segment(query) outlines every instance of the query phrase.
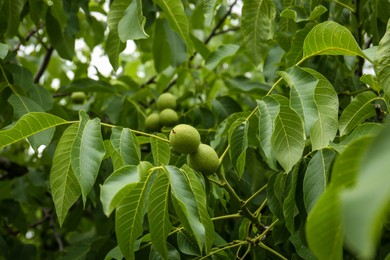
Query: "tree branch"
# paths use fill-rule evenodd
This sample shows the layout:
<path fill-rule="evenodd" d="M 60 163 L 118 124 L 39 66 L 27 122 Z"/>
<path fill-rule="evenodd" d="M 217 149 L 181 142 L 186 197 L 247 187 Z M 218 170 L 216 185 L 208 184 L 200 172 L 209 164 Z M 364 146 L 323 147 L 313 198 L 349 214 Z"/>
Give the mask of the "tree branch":
<path fill-rule="evenodd" d="M 54 49 L 51 45 L 50 47 L 48 47 L 42 63 L 41 66 L 38 71 L 35 77 L 34 78 L 34 83 L 39 83 L 39 81 L 41 77 L 46 69 L 48 65 L 52 54 Z"/>

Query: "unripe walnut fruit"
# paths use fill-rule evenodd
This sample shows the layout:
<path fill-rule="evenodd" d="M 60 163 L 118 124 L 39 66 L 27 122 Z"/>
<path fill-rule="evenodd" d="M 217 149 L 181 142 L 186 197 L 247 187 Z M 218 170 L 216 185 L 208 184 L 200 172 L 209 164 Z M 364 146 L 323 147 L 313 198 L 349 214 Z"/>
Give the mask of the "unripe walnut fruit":
<path fill-rule="evenodd" d="M 196 128 L 186 124 L 179 124 L 172 129 L 169 135 L 169 140 L 172 147 L 176 152 L 184 154 L 190 154 L 195 152 L 198 148 L 200 144 L 200 139 L 201 141 L 200 135 Z"/>
<path fill-rule="evenodd" d="M 188 155 L 188 160 L 189 164 L 193 169 L 202 173 L 206 175 L 209 175 L 215 173 L 219 166 L 219 158 L 217 154 L 214 149 L 210 146 L 205 144 L 200 144 L 196 152 Z"/>
<path fill-rule="evenodd" d="M 173 109 L 167 108 L 163 110 L 159 113 L 159 122 L 164 126 L 172 126 L 176 124 L 178 120 L 178 116 L 176 112 Z"/>
<path fill-rule="evenodd" d="M 148 115 L 145 120 L 145 129 L 152 132 L 160 131 L 161 127 L 161 126 L 159 118 L 159 114 L 157 113 L 153 113 L 149 115 Z"/>
<path fill-rule="evenodd" d="M 73 92 L 71 95 L 71 99 L 74 103 L 78 104 L 82 104 L 85 101 L 86 97 L 85 93 L 80 91 L 78 92 Z"/>
<path fill-rule="evenodd" d="M 158 110 L 162 111 L 163 110 L 167 108 L 175 109 L 176 107 L 176 97 L 170 93 L 162 93 L 158 98 L 156 102 Z"/>

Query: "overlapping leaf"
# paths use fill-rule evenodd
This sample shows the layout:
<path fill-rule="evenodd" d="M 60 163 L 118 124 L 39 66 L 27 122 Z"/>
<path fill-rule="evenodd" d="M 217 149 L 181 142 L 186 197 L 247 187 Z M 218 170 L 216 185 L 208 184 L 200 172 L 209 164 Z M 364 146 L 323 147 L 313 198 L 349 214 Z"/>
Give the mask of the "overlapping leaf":
<path fill-rule="evenodd" d="M 272 150 L 271 140 L 272 134 L 274 130 L 274 122 L 277 115 L 279 113 L 280 107 L 279 103 L 274 99 L 267 96 L 261 100 L 257 101 L 258 105 L 259 127 L 258 126 L 259 131 L 258 136 L 260 144 L 260 147 L 264 154 L 265 159 L 270 167 L 273 169 L 277 169 L 275 156 Z"/>
<path fill-rule="evenodd" d="M 7 37 L 11 37 L 17 34 L 21 18 L 20 18 L 22 10 L 23 10 L 24 2 L 23 0 L 4 0 L 2 4 L 2 10 L 5 16 L 3 19 L 7 22 L 5 30 L 6 28 L 5 34 L 6 32 Z"/>
<path fill-rule="evenodd" d="M 216 68 L 218 64 L 224 60 L 224 59 L 232 56 L 238 51 L 239 47 L 239 45 L 231 44 L 224 44 L 226 45 L 222 45 L 209 55 L 205 62 L 205 65 L 207 69 L 212 70 Z"/>
<path fill-rule="evenodd" d="M 129 4 L 128 0 L 117 0 L 119 1 L 114 1 L 110 7 L 110 11 L 108 12 L 107 19 L 107 24 L 110 30 L 106 41 L 105 50 L 109 57 L 110 62 L 115 71 L 118 67 L 118 59 L 119 55 L 124 49 L 126 45 L 121 41 L 119 37 L 118 24 L 122 18 L 125 11 Z"/>
<path fill-rule="evenodd" d="M 380 238 L 383 224 L 388 218 L 390 198 L 390 191 L 388 187 L 390 180 L 389 172 L 390 164 L 388 148 L 390 144 L 390 128 L 388 125 L 374 140 L 371 145 L 361 145 L 364 154 L 360 158 L 351 154 L 349 159 L 354 160 L 361 159 L 352 164 L 358 166 L 352 170 L 356 170 L 356 185 L 350 189 L 343 191 L 341 195 L 343 214 L 342 222 L 345 230 L 345 237 L 347 245 L 358 255 L 365 259 L 374 258 Z"/>
<path fill-rule="evenodd" d="M 317 106 L 314 99 L 314 94 L 319 80 L 315 77 L 309 73 L 298 67 L 294 66 L 285 71 L 280 73 L 283 78 L 288 84 L 290 87 L 290 104 L 291 108 L 295 110 L 304 120 L 305 124 L 305 131 L 308 136 L 311 128 L 316 120 L 317 120 L 318 114 Z"/>
<path fill-rule="evenodd" d="M 333 150 L 327 149 L 322 149 L 317 152 L 311 159 L 307 167 L 305 174 L 303 185 L 304 202 L 307 211 L 309 214 L 313 207 L 316 203 L 321 194 L 326 191 L 331 168 L 333 160 L 336 154 Z"/>
<path fill-rule="evenodd" d="M 274 98 L 280 105 L 280 110 L 278 114 L 275 119 L 274 130 L 272 134 L 271 140 L 271 144 L 276 158 L 286 172 L 289 172 L 296 163 L 298 162 L 302 155 L 305 145 L 305 139 L 303 125 L 302 121 L 300 117 L 294 110 L 290 108 L 288 99 L 282 96 L 278 95 L 273 95 L 269 98 Z"/>
<path fill-rule="evenodd" d="M 6 146 L 21 140 L 35 134 L 54 127 L 59 125 L 68 124 L 69 122 L 63 119 L 53 115 L 47 113 L 39 112 L 32 112 L 25 115 L 17 121 L 15 125 L 11 128 L 4 130 L 0 131 L 0 149 Z"/>
<path fill-rule="evenodd" d="M 151 147 L 153 156 L 154 162 L 156 166 L 166 165 L 169 164 L 170 158 L 170 144 L 159 139 L 151 137 L 150 140 Z M 158 134 L 158 136 L 166 140 L 166 136 L 163 134 Z"/>
<path fill-rule="evenodd" d="M 134 247 L 136 240 L 142 233 L 144 216 L 146 212 L 147 200 L 147 195 L 149 191 L 149 188 L 152 183 L 154 174 L 149 171 L 150 167 L 143 169 L 139 167 L 138 171 L 141 176 L 141 180 L 127 195 L 117 207 L 115 223 L 116 234 L 118 243 L 121 250 L 126 259 L 134 259 Z"/>
<path fill-rule="evenodd" d="M 88 116 L 84 111 L 80 111 L 80 122 L 77 136 L 72 147 L 71 158 L 72 169 L 79 182 L 81 188 L 84 205 L 88 194 L 91 190 L 94 184 L 100 168 L 101 163 L 105 154 L 104 144 L 102 138 L 100 126 L 100 120 L 97 118 L 90 120 Z"/>
<path fill-rule="evenodd" d="M 79 127 L 77 122 L 66 129 L 62 135 L 57 145 L 57 147 L 53 157 L 52 167 L 50 173 L 50 185 L 52 196 L 56 211 L 56 214 L 60 225 L 62 225 L 70 208 L 81 195 L 81 189 L 77 179 L 72 170 L 71 163 L 71 153 L 72 147 L 77 135 L 78 127 Z"/>
<path fill-rule="evenodd" d="M 44 112 L 43 108 L 33 100 L 30 98 L 23 96 L 13 94 L 7 99 L 14 109 L 15 116 L 19 118 L 26 114 L 30 112 Z M 46 146 L 50 143 L 55 131 L 55 128 L 50 128 L 32 136 L 28 137 L 29 143 L 35 151 L 41 144 Z"/>
<path fill-rule="evenodd" d="M 138 167 L 134 165 L 127 165 L 115 171 L 105 180 L 104 184 L 100 186 L 101 191 L 100 194 L 100 199 L 102 203 L 104 213 L 109 216 L 114 209 L 140 181 L 140 177 L 138 171 Z"/>
<path fill-rule="evenodd" d="M 321 149 L 328 146 L 330 141 L 333 141 L 336 136 L 338 128 L 338 119 L 339 103 L 337 94 L 330 82 L 321 74 L 309 68 L 304 69 L 319 80 L 314 94 L 314 100 L 316 104 L 318 114 L 317 121 L 315 121 L 310 131 L 311 140 L 312 144 L 312 150 L 316 150 Z"/>
<path fill-rule="evenodd" d="M 140 161 L 141 154 L 139 145 L 136 137 L 129 128 L 113 127 L 110 140 L 114 150 L 112 154 L 112 158 L 115 163 L 116 168 L 120 168 L 117 166 L 132 165 L 138 165 Z"/>
<path fill-rule="evenodd" d="M 229 130 L 229 141 L 230 147 L 229 151 L 230 157 L 239 177 L 241 177 L 243 173 L 245 168 L 246 156 L 246 150 L 248 147 L 248 136 L 249 122 L 242 118 L 238 118 L 232 125 Z"/>
<path fill-rule="evenodd" d="M 375 111 L 374 107 L 373 102 L 379 98 L 371 91 L 367 91 L 362 93 L 361 93 L 354 98 L 350 104 L 346 107 L 341 115 L 339 122 L 339 126 L 340 136 L 346 135 L 359 124 L 365 120 L 375 115 Z"/>
<path fill-rule="evenodd" d="M 244 36 L 244 45 L 253 63 L 257 65 L 265 58 L 265 54 L 267 49 L 267 44 L 268 40 L 272 39 L 274 31 L 274 27 L 273 25 L 276 12 L 274 4 L 272 0 L 245 0 L 242 11 L 242 28 Z"/>
<path fill-rule="evenodd" d="M 347 147 L 340 156 L 336 160 L 331 175 L 331 180 L 329 189 L 320 196 L 317 202 L 312 209 L 308 217 L 306 229 L 306 234 L 310 248 L 319 259 L 342 259 L 344 236 L 344 226 L 342 222 L 343 207 L 341 203 L 340 192 L 344 189 L 354 184 L 361 159 L 372 140 L 369 136 L 357 140 Z"/>
<path fill-rule="evenodd" d="M 132 0 L 130 4 L 126 9 L 122 17 L 118 23 L 118 31 L 119 37 L 122 42 L 127 42 L 125 41 L 130 40 L 143 39 L 148 37 L 148 36 L 144 29 L 145 24 L 147 19 L 143 16 L 142 9 L 142 0 Z"/>
<path fill-rule="evenodd" d="M 297 189 L 300 168 L 301 164 L 300 162 L 295 165 L 289 177 L 291 179 L 288 192 L 285 199 L 284 199 L 282 207 L 283 211 L 283 213 L 287 228 L 291 234 L 295 233 L 296 230 L 295 225 L 295 217 L 298 213 L 298 209 L 296 205 Z"/>
<path fill-rule="evenodd" d="M 326 21 L 315 26 L 310 32 L 307 36 L 304 42 L 303 51 L 303 60 L 316 55 L 335 55 L 360 56 L 364 58 L 368 58 L 363 52 L 360 48 L 353 36 L 351 32 L 345 27 L 335 22 L 331 21 Z"/>
<path fill-rule="evenodd" d="M 206 228 L 202 223 L 198 208 L 199 207 L 197 202 L 196 197 L 191 188 L 183 172 L 179 169 L 173 166 L 168 165 L 165 168 L 168 174 L 169 179 L 171 188 L 172 201 L 176 212 L 181 222 L 185 229 L 195 236 L 199 249 L 204 249 L 206 242 Z"/>
<path fill-rule="evenodd" d="M 179 0 L 153 0 L 163 10 L 164 14 L 168 21 L 171 28 L 176 31 L 186 44 L 187 46 L 187 50 L 190 51 L 193 49 L 193 44 L 191 40 L 190 35 L 189 23 L 186 15 L 184 10 L 183 3 Z"/>
<path fill-rule="evenodd" d="M 387 96 L 390 96 L 390 59 L 389 55 L 390 49 L 390 21 L 389 19 L 387 26 L 385 35 L 384 35 L 379 44 L 375 59 L 375 68 L 380 84 L 381 84 L 384 91 Z"/>
<path fill-rule="evenodd" d="M 335 189 L 322 194 L 322 195 L 314 206 L 307 219 L 306 230 L 306 235 L 309 246 L 311 250 L 318 259 L 330 259 L 339 260 L 343 259 L 343 231 L 341 223 L 341 203 L 336 189 Z"/>
<path fill-rule="evenodd" d="M 189 185 L 195 197 L 197 204 L 198 211 L 200 218 L 201 223 L 205 226 L 205 246 L 204 251 L 206 254 L 210 251 L 214 241 L 214 225 L 209 214 L 207 210 L 208 205 L 207 202 L 207 197 L 204 185 L 206 184 L 199 182 L 203 179 L 196 175 L 196 174 L 191 168 L 184 164 L 183 168 L 183 173 L 187 179 Z"/>
<path fill-rule="evenodd" d="M 167 239 L 168 235 L 172 228 L 172 225 L 169 216 L 168 206 L 169 202 L 169 192 L 170 188 L 169 184 L 169 180 L 166 173 L 161 170 L 156 178 L 150 190 L 148 197 L 148 216 L 150 231 L 151 239 L 153 246 L 159 253 L 164 259 L 168 259 L 168 252 Z"/>

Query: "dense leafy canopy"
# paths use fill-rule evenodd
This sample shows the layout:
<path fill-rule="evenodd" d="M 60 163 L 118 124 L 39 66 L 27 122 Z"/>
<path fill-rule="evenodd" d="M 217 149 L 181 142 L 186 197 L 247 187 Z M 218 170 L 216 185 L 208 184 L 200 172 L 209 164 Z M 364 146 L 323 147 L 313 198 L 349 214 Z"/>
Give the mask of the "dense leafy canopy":
<path fill-rule="evenodd" d="M 0 0 L 0 259 L 324 259 L 389 259 L 390 147 L 389 105 L 390 89 L 390 4 L 389 0 L 361 1 L 199 0 Z M 219 155 L 218 171 L 206 176 L 189 166 L 187 155 L 173 150 L 168 139 L 172 126 L 145 127 L 145 119 L 153 113 L 159 118 L 158 97 L 167 92 L 174 95 L 178 124 L 189 124 L 199 131 L 202 143 L 209 144 Z M 86 99 L 73 100 L 72 93 L 85 93 Z"/>

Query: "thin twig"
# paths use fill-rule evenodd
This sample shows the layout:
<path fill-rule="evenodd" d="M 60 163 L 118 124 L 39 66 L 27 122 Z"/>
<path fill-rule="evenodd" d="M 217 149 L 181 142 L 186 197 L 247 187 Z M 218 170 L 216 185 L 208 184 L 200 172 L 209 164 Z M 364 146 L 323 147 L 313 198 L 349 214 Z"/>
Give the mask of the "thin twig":
<path fill-rule="evenodd" d="M 39 83 L 39 81 L 41 77 L 46 69 L 48 65 L 54 49 L 51 45 L 50 47 L 48 47 L 42 63 L 35 77 L 34 78 L 34 83 Z"/>

